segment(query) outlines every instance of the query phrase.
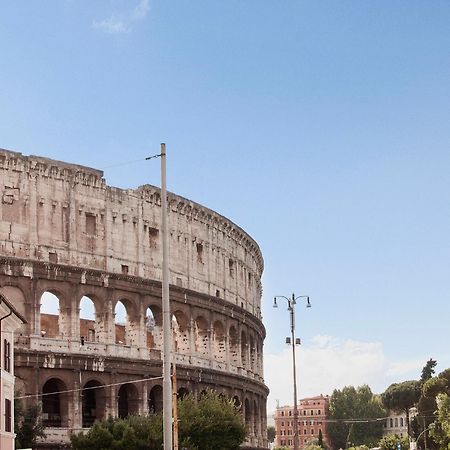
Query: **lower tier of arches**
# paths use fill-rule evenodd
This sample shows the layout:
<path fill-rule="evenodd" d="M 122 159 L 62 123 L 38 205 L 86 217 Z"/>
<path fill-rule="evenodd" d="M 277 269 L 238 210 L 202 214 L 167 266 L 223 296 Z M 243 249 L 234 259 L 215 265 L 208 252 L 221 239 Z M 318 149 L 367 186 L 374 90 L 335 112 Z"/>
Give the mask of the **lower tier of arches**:
<path fill-rule="evenodd" d="M 16 387 L 28 404 L 39 402 L 41 406 L 47 435 L 46 442 L 42 442 L 43 448 L 55 448 L 68 440 L 70 433 L 88 428 L 96 421 L 108 417 L 125 417 L 131 414 L 143 415 L 162 411 L 162 369 L 160 361 L 146 361 L 121 358 L 105 358 L 93 365 L 89 358 L 75 358 L 71 355 L 24 351 L 19 349 L 16 355 Z M 198 396 L 207 389 L 211 388 L 232 399 L 240 409 L 248 431 L 247 439 L 245 443 L 245 448 L 267 448 L 266 400 L 268 391 L 264 384 L 244 377 L 203 368 L 186 365 L 177 365 L 177 384 L 179 397 L 191 393 Z"/>

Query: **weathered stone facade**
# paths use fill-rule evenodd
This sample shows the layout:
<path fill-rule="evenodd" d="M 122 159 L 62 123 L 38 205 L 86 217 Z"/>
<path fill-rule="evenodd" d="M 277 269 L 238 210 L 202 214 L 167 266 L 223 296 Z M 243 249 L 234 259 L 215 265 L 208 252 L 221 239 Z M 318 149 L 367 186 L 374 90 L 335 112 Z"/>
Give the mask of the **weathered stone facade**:
<path fill-rule="evenodd" d="M 48 442 L 67 442 L 68 431 L 88 427 L 97 418 L 160 410 L 162 398 L 161 361 L 162 335 L 161 298 L 162 248 L 160 240 L 161 197 L 159 189 L 148 185 L 126 190 L 106 186 L 102 171 L 4 150 L 0 150 L 0 291 L 28 321 L 17 337 L 15 363 L 19 386 L 25 394 L 41 395 L 47 427 Z M 265 332 L 260 315 L 262 258 L 258 245 L 240 228 L 215 212 L 174 194 L 169 194 L 170 299 L 173 316 L 173 335 L 179 392 L 200 392 L 210 386 L 240 403 L 249 431 L 246 447 L 261 448 L 266 446 L 266 399 L 268 391 L 263 381 L 262 355 Z M 41 314 L 41 298 L 46 291 L 56 295 L 59 301 L 58 319 Z M 89 296 L 95 307 L 95 321 L 80 320 L 80 300 Z M 123 327 L 115 325 L 115 306 L 119 301 L 125 306 L 127 319 Z M 148 323 L 147 310 L 152 312 L 152 323 Z"/>

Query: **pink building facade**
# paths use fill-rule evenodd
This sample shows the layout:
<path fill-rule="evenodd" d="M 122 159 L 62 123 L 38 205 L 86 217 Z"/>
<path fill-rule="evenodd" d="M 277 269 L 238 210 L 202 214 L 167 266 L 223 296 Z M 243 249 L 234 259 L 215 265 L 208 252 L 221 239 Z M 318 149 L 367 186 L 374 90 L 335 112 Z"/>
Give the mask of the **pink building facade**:
<path fill-rule="evenodd" d="M 327 423 L 329 408 L 329 397 L 321 395 L 319 396 L 301 399 L 298 408 L 298 419 L 299 447 L 302 448 L 310 442 L 319 440 L 319 434 L 322 433 L 323 442 L 329 446 L 327 428 Z M 277 408 L 274 415 L 275 429 L 275 446 L 284 446 L 289 448 L 293 448 L 294 438 L 294 410 L 293 406 L 283 406 Z"/>

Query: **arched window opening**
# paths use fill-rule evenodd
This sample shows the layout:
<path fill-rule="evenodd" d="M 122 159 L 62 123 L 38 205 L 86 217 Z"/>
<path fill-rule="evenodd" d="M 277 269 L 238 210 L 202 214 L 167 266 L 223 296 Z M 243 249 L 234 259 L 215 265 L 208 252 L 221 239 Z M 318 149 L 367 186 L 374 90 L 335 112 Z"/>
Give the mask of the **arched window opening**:
<path fill-rule="evenodd" d="M 128 345 L 127 338 L 128 318 L 128 314 L 124 304 L 119 300 L 116 304 L 114 311 L 114 326 L 116 334 L 116 338 L 115 343 L 121 345 Z"/>
<path fill-rule="evenodd" d="M 235 327 L 231 326 L 229 330 L 229 342 L 230 360 L 232 365 L 238 366 L 239 364 L 239 351 L 238 334 Z"/>
<path fill-rule="evenodd" d="M 147 347 L 152 349 L 156 349 L 160 350 L 162 347 L 162 316 L 160 308 L 156 306 L 149 306 L 146 310 L 145 320 L 146 340 Z"/>
<path fill-rule="evenodd" d="M 161 386 L 159 385 L 155 385 L 150 391 L 148 395 L 148 407 L 149 413 L 158 413 L 162 412 L 163 408 L 163 390 Z"/>
<path fill-rule="evenodd" d="M 98 340 L 97 328 L 96 319 L 96 310 L 95 305 L 91 298 L 84 295 L 80 301 L 80 305 L 79 307 L 80 311 L 79 316 L 80 314 L 80 336 L 81 342 L 97 342 Z"/>
<path fill-rule="evenodd" d="M 248 345 L 246 332 L 242 331 L 241 336 L 241 363 L 243 368 L 246 369 L 248 368 Z"/>
<path fill-rule="evenodd" d="M 104 415 L 106 403 L 106 398 L 105 389 L 103 388 L 101 383 L 95 380 L 91 380 L 85 384 L 82 393 L 82 427 L 87 428 L 92 426 L 96 420 L 100 420 L 104 418 Z"/>
<path fill-rule="evenodd" d="M 42 407 L 43 423 L 45 427 L 67 427 L 68 411 L 67 387 L 64 382 L 56 378 L 52 378 L 45 383 L 42 389 Z"/>
<path fill-rule="evenodd" d="M 174 352 L 182 354 L 190 354 L 189 335 L 188 318 L 183 312 L 176 310 L 172 317 L 172 329 L 174 344 Z"/>
<path fill-rule="evenodd" d="M 256 350 L 254 337 L 251 334 L 250 336 L 250 368 L 254 373 L 256 370 L 256 362 L 257 364 L 256 357 Z"/>
<path fill-rule="evenodd" d="M 235 407 L 237 410 L 241 410 L 241 402 L 238 396 L 234 396 L 233 398 L 233 402 Z"/>
<path fill-rule="evenodd" d="M 60 338 L 63 331 L 63 321 L 64 317 L 60 309 L 60 300 L 56 295 L 50 292 L 44 292 L 41 297 L 40 304 L 40 327 L 41 337 L 50 338 Z"/>
<path fill-rule="evenodd" d="M 118 412 L 119 418 L 125 418 L 130 415 L 138 414 L 138 392 L 136 387 L 132 383 L 128 383 L 121 386 L 118 392 Z"/>
<path fill-rule="evenodd" d="M 252 415 L 250 403 L 248 399 L 246 399 L 244 404 L 245 412 L 245 424 L 248 432 L 250 433 L 252 430 Z"/>
<path fill-rule="evenodd" d="M 213 344 L 214 348 L 213 353 L 215 359 L 219 362 L 226 362 L 226 339 L 224 327 L 221 321 L 215 321 L 213 327 L 214 333 Z"/>
<path fill-rule="evenodd" d="M 188 395 L 189 395 L 189 390 L 183 387 L 182 387 L 178 389 L 177 395 L 179 400 L 181 400 Z"/>
<path fill-rule="evenodd" d="M 258 411 L 259 409 L 255 400 L 253 403 L 253 433 L 256 437 L 257 436 L 259 435 L 259 431 L 258 424 L 259 426 L 258 415 Z"/>
<path fill-rule="evenodd" d="M 201 316 L 198 316 L 195 322 L 195 338 L 196 352 L 203 356 L 209 356 L 209 335 L 208 324 L 205 318 Z"/>

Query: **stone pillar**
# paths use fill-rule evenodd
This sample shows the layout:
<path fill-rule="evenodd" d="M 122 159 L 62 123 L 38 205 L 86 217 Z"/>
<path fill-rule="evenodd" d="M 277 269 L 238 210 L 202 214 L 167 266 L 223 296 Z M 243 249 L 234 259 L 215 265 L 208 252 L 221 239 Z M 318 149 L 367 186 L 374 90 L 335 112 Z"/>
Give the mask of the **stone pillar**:
<path fill-rule="evenodd" d="M 81 388 L 81 371 L 74 371 L 73 376 L 73 386 L 74 392 L 67 394 L 69 399 L 69 403 L 68 407 L 69 411 L 69 420 L 71 419 L 70 427 L 74 429 L 78 429 L 82 427 L 82 391 L 78 390 Z"/>
<path fill-rule="evenodd" d="M 147 382 L 143 382 L 142 385 L 142 393 L 140 405 L 140 412 L 141 414 L 146 415 L 149 413 L 148 408 L 148 387 Z"/>
<path fill-rule="evenodd" d="M 112 416 L 110 417 L 116 418 L 118 415 L 118 399 L 117 394 L 119 386 L 115 385 L 111 385 L 113 386 L 106 387 L 106 406 L 105 417 Z M 116 383 L 116 374 L 112 372 L 110 379 L 110 384 Z"/>

